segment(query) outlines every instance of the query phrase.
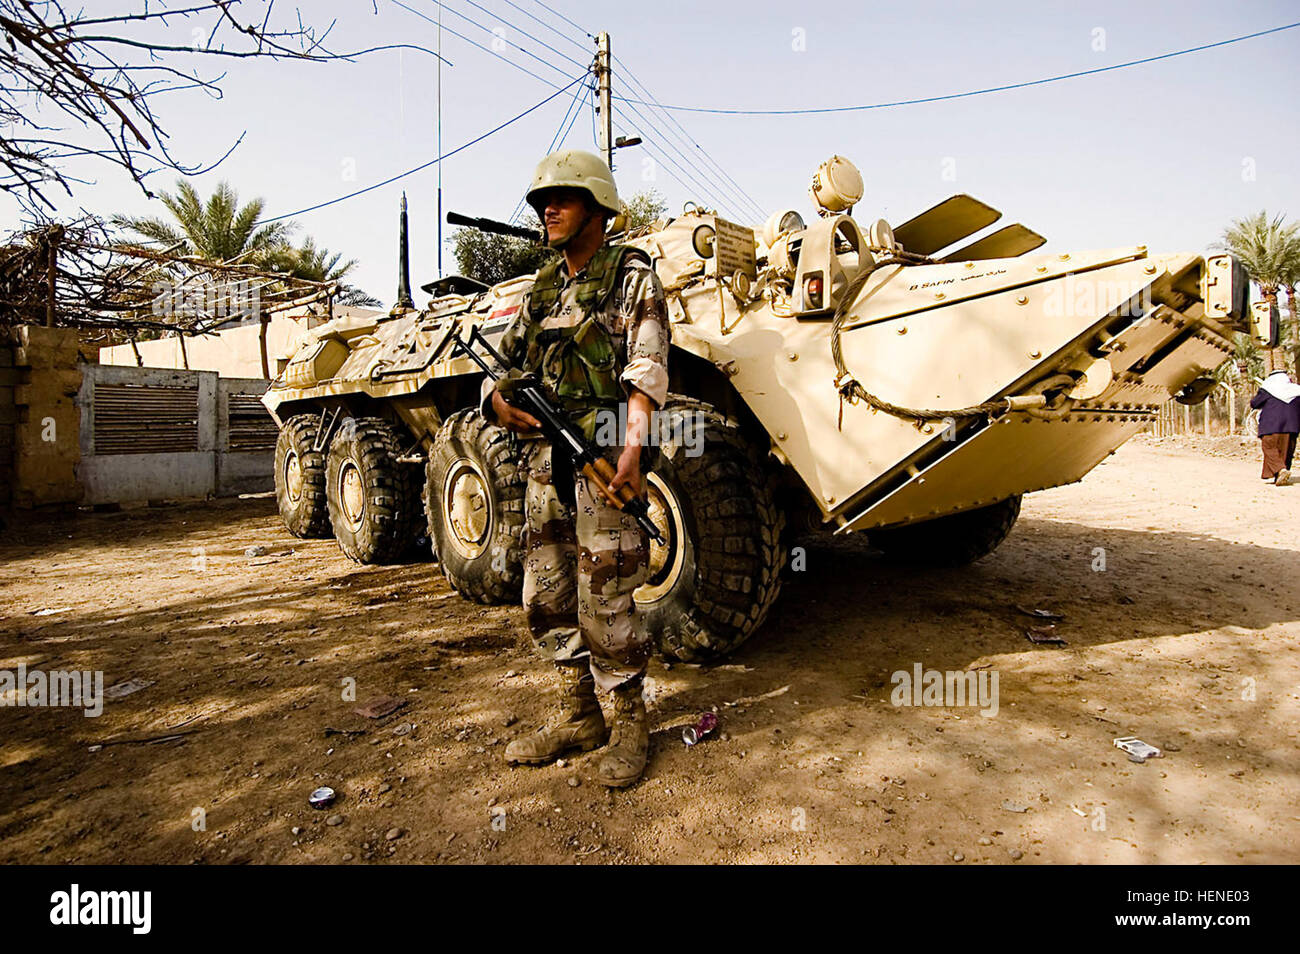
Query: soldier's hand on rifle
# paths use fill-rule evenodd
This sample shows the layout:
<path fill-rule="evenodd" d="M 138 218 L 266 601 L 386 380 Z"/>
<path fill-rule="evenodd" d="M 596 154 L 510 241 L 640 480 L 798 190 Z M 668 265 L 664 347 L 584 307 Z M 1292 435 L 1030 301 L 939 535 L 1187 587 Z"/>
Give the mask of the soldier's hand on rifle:
<path fill-rule="evenodd" d="M 625 484 L 639 497 L 644 493 L 641 472 L 641 451 L 648 441 L 650 420 L 656 405 L 647 394 L 631 386 L 628 401 L 628 418 L 623 450 L 620 455 L 615 476 L 610 484 L 611 491 L 615 492 Z"/>
<path fill-rule="evenodd" d="M 626 485 L 638 496 L 642 496 L 642 480 L 640 464 L 641 460 L 641 447 L 629 445 L 623 449 L 619 457 L 616 474 L 610 482 L 610 492 L 615 494 L 621 486 Z"/>
<path fill-rule="evenodd" d="M 499 390 L 493 390 L 491 398 L 491 404 L 498 423 L 502 426 L 516 433 L 527 434 L 540 430 L 541 424 L 534 416 L 508 403 Z"/>

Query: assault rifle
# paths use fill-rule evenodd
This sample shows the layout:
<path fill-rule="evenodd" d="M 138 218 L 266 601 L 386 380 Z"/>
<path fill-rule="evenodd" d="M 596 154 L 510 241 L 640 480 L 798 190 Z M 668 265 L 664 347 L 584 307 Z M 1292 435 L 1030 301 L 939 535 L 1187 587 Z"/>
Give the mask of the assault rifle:
<path fill-rule="evenodd" d="M 609 485 L 615 475 L 615 469 L 592 442 L 548 399 L 540 387 L 532 386 L 516 389 L 528 404 L 527 408 L 542 424 L 542 430 L 551 441 L 570 455 L 576 469 L 589 478 L 612 504 L 619 509 L 632 515 L 650 538 L 662 545 L 665 541 L 650 517 L 646 502 L 625 484 L 616 491 L 611 491 Z M 484 337 L 476 325 L 467 342 L 454 334 L 450 340 L 456 348 L 474 361 L 494 381 L 502 377 L 472 347 L 477 341 L 502 369 L 510 366 Z"/>

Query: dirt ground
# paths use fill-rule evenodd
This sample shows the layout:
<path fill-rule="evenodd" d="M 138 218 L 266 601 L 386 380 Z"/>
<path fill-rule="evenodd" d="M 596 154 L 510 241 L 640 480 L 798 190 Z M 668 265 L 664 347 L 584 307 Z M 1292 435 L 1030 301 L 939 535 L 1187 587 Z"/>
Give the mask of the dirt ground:
<path fill-rule="evenodd" d="M 70 709 L 0 707 L 0 862 L 106 863 L 480 862 L 1293 863 L 1300 861 L 1300 516 L 1300 488 L 1262 485 L 1251 447 L 1224 441 L 1133 441 L 1079 484 L 1031 496 L 1010 539 L 993 555 L 964 570 L 918 571 L 888 565 L 858 542 L 811 544 L 763 631 L 722 666 L 652 665 L 649 692 L 653 725 L 651 769 L 638 787 L 611 794 L 591 780 L 598 752 L 557 766 L 509 769 L 501 758 L 506 743 L 544 711 L 550 676 L 530 655 L 518 608 L 473 606 L 453 594 L 434 563 L 372 568 L 349 564 L 332 541 L 296 541 L 280 527 L 272 499 L 234 500 L 58 518 L 11 528 L 0 542 L 0 669 L 103 669 L 106 686 L 138 678 L 153 684 L 106 706 L 98 719 Z M 891 673 L 924 669 L 998 672 L 999 711 L 986 719 L 976 708 L 893 706 Z M 1019 606 L 1060 612 L 1065 647 L 1031 645 Z M 682 727 L 715 706 L 724 733 L 690 749 L 681 742 Z M 1111 741 L 1132 734 L 1167 750 L 1164 758 L 1135 765 Z M 353 711 L 385 695 L 407 705 L 378 721 Z M 314 811 L 307 795 L 322 784 L 339 791 L 334 807 Z M 343 700 L 347 680 L 356 680 L 356 701 Z"/>

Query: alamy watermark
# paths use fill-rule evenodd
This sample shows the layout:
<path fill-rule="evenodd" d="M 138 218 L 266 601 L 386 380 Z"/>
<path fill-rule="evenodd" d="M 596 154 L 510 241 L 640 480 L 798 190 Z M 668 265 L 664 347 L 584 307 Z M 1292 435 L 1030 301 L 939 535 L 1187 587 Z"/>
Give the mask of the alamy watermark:
<path fill-rule="evenodd" d="M 1072 273 L 1060 281 L 1051 283 L 1043 303 L 1043 313 L 1048 316 L 1087 317 L 1114 314 L 1123 317 L 1142 317 L 1154 309 L 1150 283 L 1141 281 L 1100 281 L 1085 277 L 1077 279 Z"/>
<path fill-rule="evenodd" d="M 261 312 L 260 285 L 254 285 L 248 278 L 234 281 L 192 284 L 164 281 L 154 282 L 153 289 L 155 295 L 151 307 L 154 316 L 169 318 L 254 319 Z"/>
<path fill-rule="evenodd" d="M 70 671 L 54 670 L 47 673 L 40 670 L 27 670 L 26 665 L 20 664 L 16 671 L 0 670 L 0 706 L 35 707 L 60 707 L 81 708 L 85 717 L 92 718 L 102 715 L 104 696 L 102 671 Z"/>
<path fill-rule="evenodd" d="M 99 891 L 83 890 L 74 882 L 67 891 L 56 891 L 51 894 L 50 924 L 61 926 L 91 925 L 95 926 L 112 925 L 130 926 L 134 934 L 149 934 L 151 929 L 151 892 L 147 890 Z"/>
<path fill-rule="evenodd" d="M 667 411 L 653 410 L 648 421 L 636 422 L 642 446 L 675 446 L 680 448 L 686 457 L 694 458 L 703 454 L 704 421 L 692 411 L 673 410 Z M 602 408 L 596 411 L 594 441 L 600 447 L 621 447 L 628 432 L 628 404 L 620 403 L 617 409 Z"/>
<path fill-rule="evenodd" d="M 925 669 L 920 662 L 914 664 L 912 671 L 900 670 L 892 673 L 891 680 L 895 687 L 891 693 L 891 702 L 896 707 L 910 706 L 959 707 L 978 706 L 982 717 L 995 717 L 999 708 L 999 672 L 992 670 L 939 671 Z"/>

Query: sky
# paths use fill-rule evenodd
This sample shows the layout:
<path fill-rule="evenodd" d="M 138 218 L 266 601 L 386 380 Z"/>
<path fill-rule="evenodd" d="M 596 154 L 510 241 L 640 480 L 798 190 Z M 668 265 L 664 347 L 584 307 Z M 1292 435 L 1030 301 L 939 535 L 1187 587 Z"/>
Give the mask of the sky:
<path fill-rule="evenodd" d="M 862 169 L 866 191 L 854 214 L 863 223 L 882 217 L 895 225 L 954 193 L 970 193 L 1046 236 L 1050 252 L 1146 244 L 1155 252 L 1206 251 L 1230 220 L 1261 210 L 1300 216 L 1298 28 L 1224 47 L 1044 85 L 938 102 L 833 114 L 744 116 L 672 112 L 676 124 L 651 107 L 615 103 L 615 123 L 646 142 L 616 152 L 616 177 L 623 196 L 655 187 L 674 214 L 689 199 L 757 227 L 758 213 L 793 207 L 812 217 L 807 185 L 820 162 L 838 153 Z M 812 5 L 750 0 L 610 4 L 593 0 L 544 0 L 581 30 L 532 0 L 442 0 L 442 144 L 448 152 L 535 105 L 580 75 L 595 51 L 585 32 L 608 31 L 615 57 L 614 94 L 671 105 L 752 109 L 802 108 L 883 103 L 1025 82 L 1206 44 L 1300 20 L 1300 4 L 1259 0 L 1147 2 L 826 2 Z M 250 60 L 196 65 L 213 73 L 225 69 L 220 100 L 195 91 L 170 93 L 154 102 L 176 155 L 194 164 L 214 161 L 242 135 L 243 141 L 218 168 L 194 180 L 201 194 L 228 180 L 244 200 L 263 197 L 268 218 L 326 202 L 430 161 L 438 155 L 438 60 L 427 52 L 381 51 L 351 62 L 301 63 Z M 417 286 L 437 278 L 437 169 L 434 165 L 394 183 L 319 210 L 292 216 L 298 233 L 359 262 L 350 280 L 390 305 L 396 293 L 398 202 L 405 189 L 410 209 L 412 283 Z M 507 220 L 516 209 L 535 165 L 555 139 L 572 97 L 567 93 L 442 163 L 443 209 Z M 436 0 L 349 0 L 301 0 L 302 18 L 322 26 L 337 18 L 331 40 L 338 51 L 399 42 L 437 48 L 437 20 Z M 117 168 L 101 164 L 73 170 L 95 180 L 58 205 L 60 214 L 166 214 Z M 593 118 L 585 103 L 568 131 L 565 147 L 594 149 Z M 138 9 L 129 0 L 87 0 L 90 14 Z M 0 195 L 0 229 L 20 227 L 18 206 Z M 173 188 L 175 173 L 164 170 L 149 180 L 153 190 Z M 455 272 L 446 226 L 442 272 Z M 193 25 L 179 21 L 174 33 L 187 43 Z"/>

